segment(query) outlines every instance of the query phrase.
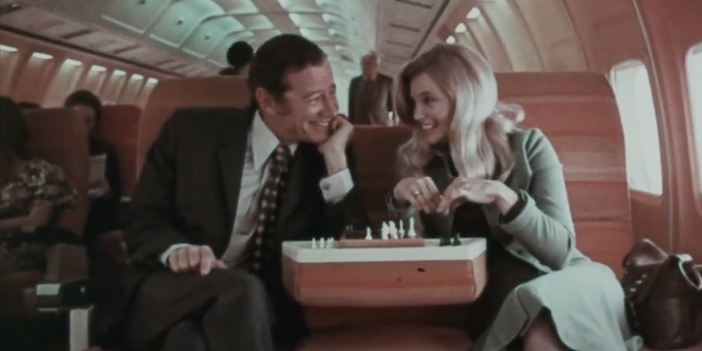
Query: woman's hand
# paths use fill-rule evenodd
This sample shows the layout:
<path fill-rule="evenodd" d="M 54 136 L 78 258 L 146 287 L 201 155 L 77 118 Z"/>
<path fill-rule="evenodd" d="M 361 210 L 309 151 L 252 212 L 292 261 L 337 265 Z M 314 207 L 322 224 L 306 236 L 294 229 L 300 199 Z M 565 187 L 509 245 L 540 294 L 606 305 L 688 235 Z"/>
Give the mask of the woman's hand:
<path fill-rule="evenodd" d="M 435 212 L 441 201 L 441 196 L 436 186 L 431 178 L 427 177 L 415 177 L 402 179 L 396 186 L 393 191 L 393 198 L 401 203 L 408 203 L 425 213 L 431 213 Z"/>
<path fill-rule="evenodd" d="M 471 202 L 481 204 L 496 204 L 502 214 L 506 214 L 518 200 L 518 195 L 511 189 L 501 182 L 492 180 L 477 179 L 473 179 L 462 177 L 458 177 L 446 190 L 443 195 L 443 198 L 437 209 L 437 212 L 446 214 L 451 210 L 466 202 Z"/>

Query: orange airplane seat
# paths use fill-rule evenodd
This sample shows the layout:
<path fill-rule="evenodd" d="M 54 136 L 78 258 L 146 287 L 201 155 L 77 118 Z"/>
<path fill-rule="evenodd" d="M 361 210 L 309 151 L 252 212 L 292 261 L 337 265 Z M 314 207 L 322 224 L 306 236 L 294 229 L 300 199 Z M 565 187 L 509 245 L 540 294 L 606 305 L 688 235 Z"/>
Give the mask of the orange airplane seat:
<path fill-rule="evenodd" d="M 39 109 L 25 112 L 28 123 L 30 139 L 30 149 L 33 154 L 61 168 L 73 184 L 78 193 L 76 208 L 65 212 L 59 220 L 58 225 L 70 231 L 80 238 L 87 214 L 87 196 L 89 176 L 89 156 L 87 140 L 87 132 L 84 121 L 71 113 L 70 110 L 58 109 Z M 44 282 L 58 283 L 87 277 L 87 259 L 83 247 L 67 244 L 55 244 L 48 248 L 46 272 L 42 276 L 40 272 L 4 272 L 0 283 L 2 292 L 2 314 L 30 314 L 37 313 L 35 287 L 37 283 Z"/>
<path fill-rule="evenodd" d="M 161 128 L 166 121 L 176 109 L 191 107 L 219 107 L 246 108 L 250 103 L 250 94 L 246 84 L 246 79 L 238 76 L 212 76 L 208 77 L 197 77 L 163 80 L 156 85 L 150 95 L 144 110 L 139 131 L 137 145 L 137 175 L 139 174 L 147 153 L 151 145 L 156 138 Z"/>
<path fill-rule="evenodd" d="M 102 118 L 97 130 L 95 131 L 98 138 L 112 146 L 117 156 L 121 173 L 123 197 L 130 197 L 136 186 L 137 178 L 137 145 L 140 125 L 142 118 L 142 109 L 133 105 L 108 105 L 103 108 Z"/>

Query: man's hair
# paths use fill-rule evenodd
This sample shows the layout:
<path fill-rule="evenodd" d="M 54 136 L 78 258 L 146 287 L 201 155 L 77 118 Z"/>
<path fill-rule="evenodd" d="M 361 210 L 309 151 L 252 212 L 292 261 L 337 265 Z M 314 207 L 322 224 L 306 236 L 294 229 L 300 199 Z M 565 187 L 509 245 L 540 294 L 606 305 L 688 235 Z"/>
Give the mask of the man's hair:
<path fill-rule="evenodd" d="M 88 90 L 79 90 L 70 94 L 66 99 L 64 103 L 64 108 L 69 108 L 73 107 L 77 105 L 84 105 L 92 108 L 95 114 L 95 125 L 99 125 L 101 120 L 102 114 L 102 103 L 100 99 L 94 94 Z"/>
<path fill-rule="evenodd" d="M 227 61 L 229 64 L 237 73 L 243 69 L 246 65 L 250 63 L 254 55 L 254 50 L 252 46 L 245 41 L 238 41 L 233 43 L 230 47 L 227 52 Z"/>
<path fill-rule="evenodd" d="M 279 101 L 289 88 L 286 78 L 287 74 L 298 72 L 309 66 L 320 66 L 326 59 L 326 55 L 320 47 L 304 37 L 294 34 L 282 34 L 271 39 L 264 43 L 257 51 L 251 64 L 248 77 L 248 85 L 251 92 L 255 93 L 256 89 L 262 88 Z"/>
<path fill-rule="evenodd" d="M 380 56 L 375 52 L 369 52 L 369 53 L 363 56 L 361 60 L 361 64 L 365 64 L 366 61 L 372 58 L 373 58 L 378 61 L 380 60 Z"/>

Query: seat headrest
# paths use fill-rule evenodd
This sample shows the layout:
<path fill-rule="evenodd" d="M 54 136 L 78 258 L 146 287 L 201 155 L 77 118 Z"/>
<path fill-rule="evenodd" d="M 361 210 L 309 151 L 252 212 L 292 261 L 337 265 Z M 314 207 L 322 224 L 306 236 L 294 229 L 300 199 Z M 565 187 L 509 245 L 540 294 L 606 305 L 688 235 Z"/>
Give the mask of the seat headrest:
<path fill-rule="evenodd" d="M 220 107 L 245 108 L 250 104 L 251 98 L 245 77 L 235 76 L 212 76 L 210 77 L 198 77 L 162 80 L 153 89 L 145 106 L 139 134 L 138 169 L 140 169 L 147 151 L 157 136 L 162 126 L 177 109 L 191 107 Z"/>

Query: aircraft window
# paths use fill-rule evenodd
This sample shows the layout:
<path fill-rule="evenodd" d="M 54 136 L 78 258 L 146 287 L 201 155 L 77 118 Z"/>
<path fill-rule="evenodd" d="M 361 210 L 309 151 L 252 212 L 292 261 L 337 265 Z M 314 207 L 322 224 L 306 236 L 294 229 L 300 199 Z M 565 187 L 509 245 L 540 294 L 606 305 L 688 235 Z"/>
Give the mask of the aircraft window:
<path fill-rule="evenodd" d="M 62 64 L 49 85 L 45 96 L 43 105 L 48 107 L 55 106 L 61 106 L 67 95 L 76 89 L 83 71 L 83 64 L 79 61 L 72 59 L 66 59 Z"/>
<path fill-rule="evenodd" d="M 655 195 L 662 195 L 662 170 L 657 120 L 647 68 L 641 61 L 628 61 L 617 65 L 612 70 L 610 76 L 616 98 L 622 124 L 625 142 L 627 174 L 630 188 L 636 190 Z"/>
<path fill-rule="evenodd" d="M 18 59 L 18 55 L 16 54 L 18 50 L 17 48 L 5 45 L 0 44 L 0 94 L 5 95 L 9 95 L 8 91 L 10 87 L 11 83 L 12 74 L 17 64 Z"/>
<path fill-rule="evenodd" d="M 145 106 L 146 103 L 151 92 L 158 82 L 158 79 L 154 78 L 148 78 L 145 83 L 143 87 L 139 93 L 139 96 L 136 103 L 139 106 Z"/>
<path fill-rule="evenodd" d="M 90 67 L 90 68 L 83 81 L 81 85 L 81 89 L 85 89 L 89 90 L 94 93 L 98 93 L 102 87 L 106 78 L 106 68 L 102 66 L 94 65 Z"/>
<path fill-rule="evenodd" d="M 128 81 L 126 85 L 121 92 L 119 97 L 118 102 L 122 104 L 134 104 L 137 99 L 138 95 L 144 84 L 143 80 L 143 76 L 139 74 L 132 74 Z"/>
<path fill-rule="evenodd" d="M 17 48 L 5 45 L 0 44 L 0 51 L 9 52 L 16 52 L 18 51 Z"/>
<path fill-rule="evenodd" d="M 44 60 L 48 60 L 53 59 L 53 57 L 52 55 L 38 52 L 36 52 L 32 54 L 32 58 L 34 58 Z"/>
<path fill-rule="evenodd" d="M 116 102 L 122 90 L 126 83 L 126 72 L 121 70 L 114 70 L 110 76 L 107 80 L 105 87 L 101 92 L 101 98 L 103 102 L 107 103 L 112 102 Z"/>
<path fill-rule="evenodd" d="M 702 43 L 699 43 L 690 50 L 687 56 L 686 62 L 687 78 L 689 86 L 690 102 L 692 115 L 693 135 L 696 146 L 696 153 L 698 172 L 698 183 L 702 190 L 702 79 L 699 78 L 702 77 Z"/>

